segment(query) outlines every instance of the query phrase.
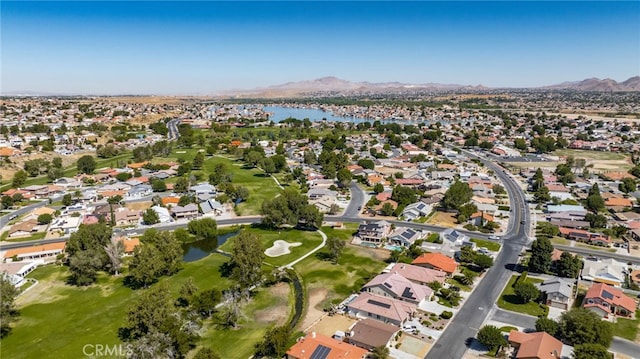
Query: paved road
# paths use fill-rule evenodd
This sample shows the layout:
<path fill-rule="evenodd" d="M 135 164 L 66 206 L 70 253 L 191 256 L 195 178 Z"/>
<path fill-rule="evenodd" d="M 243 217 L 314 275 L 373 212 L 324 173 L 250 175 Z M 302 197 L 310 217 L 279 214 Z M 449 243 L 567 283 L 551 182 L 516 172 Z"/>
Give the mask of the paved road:
<path fill-rule="evenodd" d="M 350 185 L 351 199 L 349 204 L 342 215 L 342 217 L 352 217 L 356 218 L 359 216 L 360 210 L 365 203 L 365 192 L 358 185 L 355 181 L 352 181 Z"/>
<path fill-rule="evenodd" d="M 491 319 L 502 323 L 509 324 L 521 327 L 527 329 L 535 329 L 535 324 L 538 318 L 533 316 L 523 314 L 510 311 L 503 310 L 496 307 Z"/>
<path fill-rule="evenodd" d="M 19 216 L 23 214 L 27 213 L 37 208 L 42 207 L 49 204 L 49 200 L 44 200 L 37 203 L 30 204 L 22 207 L 16 210 L 9 214 L 0 217 L 0 228 L 4 227 L 10 220 L 11 216 Z M 54 202 L 61 200 L 62 196 L 51 197 L 51 201 Z"/>
<path fill-rule="evenodd" d="M 575 247 L 560 245 L 554 245 L 554 247 L 560 250 L 579 254 L 585 256 L 594 256 L 600 258 L 611 258 L 619 260 L 624 263 L 631 262 L 635 264 L 640 264 L 640 258 L 628 255 L 624 255 L 615 253 L 608 252 L 603 250 L 592 249 L 579 247 Z"/>
<path fill-rule="evenodd" d="M 492 169 L 502 182 L 509 195 L 511 212 L 510 217 L 510 222 L 507 232 L 502 236 L 503 242 L 502 249 L 494 261 L 494 265 L 487 273 L 466 301 L 429 352 L 426 357 L 430 359 L 461 359 L 466 350 L 465 342 L 466 338 L 473 338 L 490 313 L 501 292 L 513 273 L 508 269 L 508 265 L 517 263 L 519 256 L 528 240 L 526 235 L 530 225 L 529 214 L 523 192 L 516 181 L 511 178 L 503 169 L 493 163 L 480 158 L 487 168 Z"/>
<path fill-rule="evenodd" d="M 167 136 L 168 140 L 176 140 L 180 135 L 177 128 L 181 120 L 179 119 L 173 119 L 169 121 L 168 121 L 166 125 L 169 131 L 169 132 Z"/>

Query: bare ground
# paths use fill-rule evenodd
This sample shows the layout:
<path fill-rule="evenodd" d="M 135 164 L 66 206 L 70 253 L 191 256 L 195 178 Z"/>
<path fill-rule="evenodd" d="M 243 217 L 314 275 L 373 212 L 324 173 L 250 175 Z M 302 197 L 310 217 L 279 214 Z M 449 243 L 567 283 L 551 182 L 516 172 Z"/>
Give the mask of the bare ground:
<path fill-rule="evenodd" d="M 58 294 L 59 293 L 58 289 L 62 289 L 67 285 L 65 284 L 67 277 L 62 273 L 55 274 L 49 279 L 45 281 L 41 281 L 28 290 L 27 292 L 19 296 L 16 300 L 17 307 L 22 307 L 36 302 L 39 303 L 49 303 L 64 299 L 66 296 Z"/>
<path fill-rule="evenodd" d="M 457 226 L 457 220 L 454 213 L 450 213 L 442 212 L 439 211 L 427 221 L 427 224 L 433 224 L 442 226 L 447 227 L 452 227 L 452 228 Z"/>
<path fill-rule="evenodd" d="M 336 315 L 332 316 L 324 315 L 321 320 L 309 328 L 304 332 L 315 332 L 330 337 L 334 335 L 336 331 L 346 331 L 354 324 L 359 320 L 349 317 L 345 315 Z"/>
<path fill-rule="evenodd" d="M 273 323 L 276 325 L 283 325 L 288 319 L 290 312 L 290 307 L 288 303 L 290 288 L 288 284 L 284 283 L 279 283 L 269 288 L 268 289 L 270 296 L 278 298 L 277 304 L 263 310 L 258 311 L 255 313 L 255 317 L 258 322 L 267 323 Z"/>
<path fill-rule="evenodd" d="M 309 290 L 308 297 L 308 306 L 306 311 L 305 316 L 301 323 L 300 328 L 303 330 L 305 330 L 311 326 L 326 314 L 319 306 L 326 298 L 328 293 L 327 289 L 323 288 L 314 288 Z"/>

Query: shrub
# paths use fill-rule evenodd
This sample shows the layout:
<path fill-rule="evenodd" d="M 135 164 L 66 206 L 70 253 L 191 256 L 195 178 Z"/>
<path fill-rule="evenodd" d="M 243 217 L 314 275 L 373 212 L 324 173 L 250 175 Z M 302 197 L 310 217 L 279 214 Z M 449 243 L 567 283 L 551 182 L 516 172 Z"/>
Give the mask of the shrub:
<path fill-rule="evenodd" d="M 446 319 L 450 319 L 453 315 L 453 313 L 449 311 L 443 311 L 440 315 L 441 318 Z"/>

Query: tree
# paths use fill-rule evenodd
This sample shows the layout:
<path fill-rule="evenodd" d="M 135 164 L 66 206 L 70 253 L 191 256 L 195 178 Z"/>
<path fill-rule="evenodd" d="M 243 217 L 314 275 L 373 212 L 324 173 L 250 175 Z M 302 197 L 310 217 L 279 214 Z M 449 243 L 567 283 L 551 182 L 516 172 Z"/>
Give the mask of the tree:
<path fill-rule="evenodd" d="M 558 323 L 554 320 L 546 317 L 541 317 L 536 320 L 535 327 L 536 331 L 541 332 L 543 331 L 547 333 L 552 336 L 554 336 L 557 334 L 559 327 Z"/>
<path fill-rule="evenodd" d="M 469 186 L 463 182 L 457 181 L 446 191 L 442 200 L 442 204 L 445 209 L 457 209 L 464 204 L 470 201 L 471 197 L 473 196 L 473 192 Z"/>
<path fill-rule="evenodd" d="M 397 202 L 399 206 L 405 206 L 413 203 L 417 201 L 417 195 L 414 190 L 408 187 L 402 186 L 397 184 L 392 191 L 391 199 Z"/>
<path fill-rule="evenodd" d="M 549 239 L 545 237 L 538 237 L 533 243 L 531 249 L 531 256 L 529 260 L 528 267 L 529 271 L 540 273 L 545 273 L 550 270 L 551 264 L 551 255 L 553 251 L 553 247 Z"/>
<path fill-rule="evenodd" d="M 483 254 L 476 254 L 473 259 L 473 263 L 482 270 L 484 270 L 493 266 L 493 258 L 487 255 Z"/>
<path fill-rule="evenodd" d="M 104 248 L 106 253 L 109 260 L 109 268 L 110 272 L 111 272 L 117 276 L 122 265 L 122 257 L 124 253 L 125 248 L 124 243 L 121 239 L 116 241 L 112 241 Z"/>
<path fill-rule="evenodd" d="M 534 193 L 534 201 L 537 203 L 546 203 L 551 200 L 551 196 L 548 187 L 544 185 L 543 185 L 537 189 Z"/>
<path fill-rule="evenodd" d="M 601 210 L 605 208 L 605 203 L 600 193 L 598 184 L 596 182 L 589 191 L 589 194 L 586 199 L 586 207 L 590 210 L 596 213 Z"/>
<path fill-rule="evenodd" d="M 198 152 L 195 156 L 192 163 L 194 169 L 201 169 L 204 163 L 205 157 L 203 152 Z"/>
<path fill-rule="evenodd" d="M 506 192 L 503 186 L 499 185 L 500 184 L 496 184 L 494 185 L 493 185 L 492 189 L 495 194 L 505 194 Z"/>
<path fill-rule="evenodd" d="M 636 185 L 636 181 L 632 178 L 628 177 L 622 179 L 621 183 L 619 185 L 619 190 L 624 193 L 628 193 L 636 191 L 637 187 Z"/>
<path fill-rule="evenodd" d="M 491 325 L 484 325 L 478 332 L 477 336 L 477 340 L 491 351 L 493 351 L 500 347 L 508 344 L 502 333 L 499 328 Z"/>
<path fill-rule="evenodd" d="M 151 225 L 159 223 L 160 221 L 159 215 L 151 208 L 149 208 L 143 212 L 142 217 L 143 223 L 146 225 Z"/>
<path fill-rule="evenodd" d="M 177 193 L 185 193 L 188 191 L 189 187 L 189 181 L 186 177 L 181 177 L 177 179 L 177 180 L 174 187 L 174 191 Z"/>
<path fill-rule="evenodd" d="M 191 306 L 193 310 L 203 317 L 207 318 L 211 317 L 222 298 L 222 294 L 219 290 L 215 289 L 209 289 L 200 292 L 196 295 L 193 295 L 193 298 Z"/>
<path fill-rule="evenodd" d="M 262 158 L 261 158 L 258 164 L 261 169 L 266 173 L 264 174 L 270 175 L 276 172 L 276 167 L 274 161 L 269 157 L 264 157 Z"/>
<path fill-rule="evenodd" d="M 342 240 L 336 237 L 329 237 L 327 240 L 326 245 L 329 250 L 329 256 L 333 263 L 337 264 L 340 257 L 345 246 L 345 242 Z"/>
<path fill-rule="evenodd" d="M 265 334 L 263 341 L 256 345 L 256 351 L 254 356 L 259 358 L 264 357 L 268 357 L 279 358 L 283 357 L 288 347 L 289 338 L 291 337 L 291 330 L 287 324 L 283 326 L 273 327 L 269 328 Z"/>
<path fill-rule="evenodd" d="M 188 231 L 200 239 L 209 240 L 213 240 L 217 238 L 217 223 L 214 219 L 210 218 L 203 218 L 199 220 L 193 220 L 189 222 L 188 227 Z"/>
<path fill-rule="evenodd" d="M 381 210 L 382 215 L 387 216 L 392 216 L 395 210 L 393 206 L 390 202 L 385 202 L 382 207 Z"/>
<path fill-rule="evenodd" d="M 232 271 L 231 278 L 235 280 L 242 289 L 246 289 L 258 283 L 262 277 L 262 263 L 264 259 L 264 249 L 262 248 L 261 239 L 257 234 L 244 230 L 234 238 L 231 259 Z"/>
<path fill-rule="evenodd" d="M 608 220 L 606 216 L 600 214 L 588 213 L 584 216 L 585 221 L 589 221 L 590 227 L 595 228 L 604 228 L 607 226 Z"/>
<path fill-rule="evenodd" d="M 14 188 L 18 188 L 22 186 L 26 181 L 28 176 L 27 172 L 23 170 L 19 170 L 14 174 L 12 182 L 12 187 Z"/>
<path fill-rule="evenodd" d="M 264 158 L 264 154 L 254 150 L 251 151 L 249 151 L 244 157 L 245 162 L 253 167 L 256 167 L 260 161 Z"/>
<path fill-rule="evenodd" d="M 77 232 L 73 233 L 67 242 L 66 249 L 68 257 L 69 268 L 71 272 L 71 281 L 77 285 L 88 285 L 96 281 L 97 271 L 107 268 L 108 258 L 104 248 L 111 241 L 112 231 L 110 227 L 102 223 L 89 225 L 81 225 Z"/>
<path fill-rule="evenodd" d="M 77 167 L 79 172 L 86 174 L 92 174 L 96 168 L 96 162 L 93 156 L 89 155 L 85 155 L 85 156 L 80 157 L 77 162 Z"/>
<path fill-rule="evenodd" d="M 195 336 L 187 332 L 189 327 L 183 318 L 172 304 L 171 296 L 168 288 L 164 283 L 143 292 L 133 304 L 129 307 L 124 327 L 119 329 L 121 339 L 132 343 L 133 357 L 151 357 L 155 358 L 182 357 L 190 349 Z"/>
<path fill-rule="evenodd" d="M 64 176 L 64 172 L 61 168 L 55 167 L 50 167 L 48 171 L 47 172 L 47 176 L 51 181 L 55 180 Z"/>
<path fill-rule="evenodd" d="M 65 194 L 62 199 L 62 202 L 63 206 L 70 206 L 72 203 L 72 195 L 70 194 Z"/>
<path fill-rule="evenodd" d="M 562 314 L 559 323 L 559 332 L 561 337 L 571 345 L 576 345 L 588 343 L 599 344 L 608 348 L 613 338 L 613 331 L 610 323 L 601 320 L 599 316 L 590 310 L 582 308 L 575 308 Z"/>
<path fill-rule="evenodd" d="M 146 287 L 157 281 L 158 278 L 164 275 L 171 275 L 177 272 L 181 268 L 183 252 L 181 245 L 172 233 L 167 231 L 158 231 L 154 229 L 148 229 L 140 239 L 141 244 L 134 249 L 134 255 L 129 265 L 130 280 L 135 285 L 141 287 Z"/>
<path fill-rule="evenodd" d="M 381 345 L 381 346 L 376 347 L 375 346 L 371 352 L 371 359 L 388 359 L 390 354 L 389 348 L 385 345 Z"/>
<path fill-rule="evenodd" d="M 19 293 L 18 289 L 11 283 L 8 278 L 3 275 L 0 275 L 0 338 L 2 338 L 9 334 L 11 330 L 11 324 L 17 316 L 18 312 L 15 307 L 15 299 Z"/>
<path fill-rule="evenodd" d="M 384 186 L 380 183 L 376 183 L 373 187 L 373 189 L 374 193 L 378 194 L 384 192 Z"/>
<path fill-rule="evenodd" d="M 198 350 L 198 352 L 194 355 L 193 359 L 220 359 L 220 356 L 215 353 L 212 349 L 208 348 L 205 347 Z"/>
<path fill-rule="evenodd" d="M 369 159 L 361 159 L 356 163 L 360 166 L 365 169 L 368 169 L 373 170 L 375 167 L 375 163 L 373 160 Z"/>
<path fill-rule="evenodd" d="M 575 345 L 573 352 L 573 359 L 611 359 L 612 355 L 608 352 L 607 348 L 599 344 L 585 343 L 581 344 Z"/>
<path fill-rule="evenodd" d="M 521 299 L 523 303 L 527 303 L 539 297 L 540 293 L 536 286 L 532 283 L 520 280 L 515 284 L 514 289 L 515 294 Z"/>
<path fill-rule="evenodd" d="M 53 218 L 51 214 L 45 213 L 43 213 L 37 217 L 37 220 L 38 224 L 47 224 L 51 223 L 52 219 Z"/>
<path fill-rule="evenodd" d="M 167 189 L 166 183 L 162 180 L 158 179 L 154 179 L 153 181 L 152 179 L 151 185 L 153 192 L 165 192 Z"/>
<path fill-rule="evenodd" d="M 561 256 L 557 263 L 556 267 L 558 276 L 562 277 L 571 278 L 577 278 L 579 273 L 582 268 L 582 261 L 577 255 L 573 255 L 568 252 L 562 252 Z"/>
<path fill-rule="evenodd" d="M 306 228 L 313 228 L 317 229 L 321 227 L 324 217 L 323 213 L 314 205 L 309 204 L 304 206 L 298 217 L 298 224 L 302 225 Z"/>
<path fill-rule="evenodd" d="M 337 173 L 337 179 L 341 187 L 346 187 L 351 183 L 352 179 L 352 175 L 350 171 L 346 168 L 342 168 L 344 169 L 340 169 Z"/>
<path fill-rule="evenodd" d="M 472 263 L 474 260 L 476 254 L 473 250 L 471 246 L 462 246 L 460 251 L 459 258 L 460 262 L 465 263 Z"/>

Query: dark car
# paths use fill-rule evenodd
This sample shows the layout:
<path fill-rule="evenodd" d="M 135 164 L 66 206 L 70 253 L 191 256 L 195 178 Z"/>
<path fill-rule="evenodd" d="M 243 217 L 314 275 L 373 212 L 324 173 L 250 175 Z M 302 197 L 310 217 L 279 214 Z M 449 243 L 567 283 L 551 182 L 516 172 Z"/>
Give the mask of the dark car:
<path fill-rule="evenodd" d="M 360 206 L 358 206 L 358 210 L 361 210 L 363 208 Z"/>
<path fill-rule="evenodd" d="M 520 224 L 524 225 L 525 223 L 524 219 L 523 221 L 520 222 Z"/>

